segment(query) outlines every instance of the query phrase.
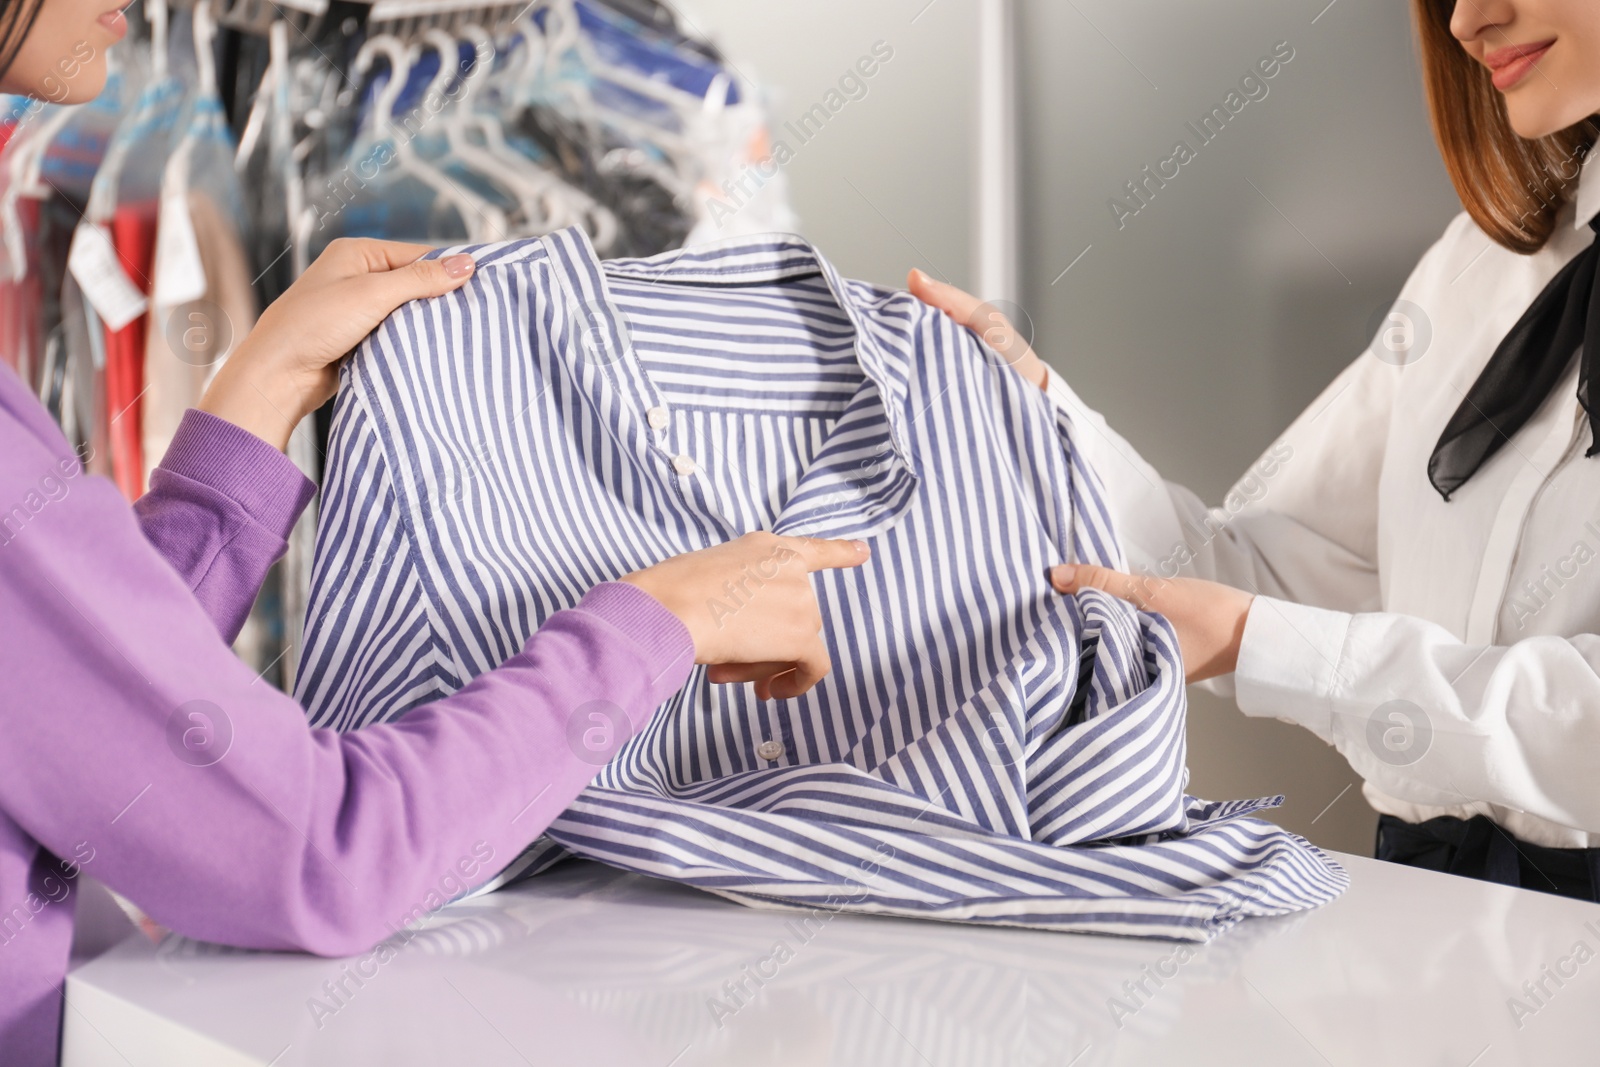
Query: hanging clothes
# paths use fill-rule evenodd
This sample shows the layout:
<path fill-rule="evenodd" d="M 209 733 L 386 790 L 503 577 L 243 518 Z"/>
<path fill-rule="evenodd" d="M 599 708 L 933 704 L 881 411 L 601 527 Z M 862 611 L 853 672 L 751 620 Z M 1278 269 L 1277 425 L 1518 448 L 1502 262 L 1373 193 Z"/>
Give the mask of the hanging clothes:
<path fill-rule="evenodd" d="M 196 296 L 171 301 L 155 300 L 147 324 L 144 372 L 146 393 L 141 402 L 142 451 L 147 478 L 165 452 L 186 410 L 197 405 L 212 375 L 254 324 L 256 312 L 249 265 L 237 224 L 238 214 L 224 213 L 238 204 L 220 204 L 205 192 L 191 191 L 165 203 L 160 226 L 183 226 L 188 250 L 155 260 L 153 280 L 157 295 L 174 272 L 194 270 Z M 189 262 L 173 263 L 180 254 Z"/>
<path fill-rule="evenodd" d="M 694 223 L 678 206 L 675 194 L 650 170 L 619 168 L 602 171 L 602 161 L 612 152 L 627 153 L 626 143 L 612 137 L 596 145 L 593 130 L 551 108 L 529 107 L 516 117 L 516 130 L 557 167 L 564 177 L 615 213 L 622 223 L 622 237 L 614 248 L 617 255 L 627 257 L 646 256 L 682 246 Z"/>
<path fill-rule="evenodd" d="M 222 360 L 333 237 L 344 234 L 436 244 L 526 236 L 581 225 L 607 254 L 643 254 L 681 246 L 703 210 L 693 190 L 744 165 L 741 153 L 766 123 L 754 92 L 710 46 L 679 30 L 669 12 L 651 4 L 621 12 L 608 0 L 551 0 L 463 9 L 449 0 L 364 5 L 333 21 L 268 6 L 217 5 L 226 27 L 218 32 L 208 0 L 185 6 L 170 22 L 166 0 L 149 0 L 129 10 L 130 36 L 112 50 L 106 88 L 93 102 L 68 108 L 4 95 L 0 103 L 0 354 L 40 396 L 90 472 L 111 477 L 134 500 Z M 308 507 L 234 647 L 266 683 L 290 688 L 297 669 L 315 542 L 316 510 Z M 329 408 L 294 431 L 288 455 L 309 477 L 320 479 Z M 531 114 L 546 124 L 539 138 L 521 132 Z"/>
<path fill-rule="evenodd" d="M 146 312 L 121 327 L 106 327 L 107 377 L 107 398 L 111 413 L 114 477 L 127 499 L 134 500 L 143 493 L 143 465 L 141 428 Z M 154 199 L 118 204 L 108 229 L 117 259 L 124 274 L 135 281 L 142 295 L 148 297 L 153 263 L 158 212 Z"/>
<path fill-rule="evenodd" d="M 106 410 L 103 330 L 89 330 L 82 291 L 68 269 L 72 238 L 89 204 L 94 178 L 100 169 L 117 126 L 129 108 L 143 76 L 142 69 L 114 52 L 108 59 L 108 76 L 102 92 L 91 102 L 70 108 L 64 122 L 49 134 L 40 156 L 37 192 L 44 198 L 46 219 L 53 211 L 57 222 L 41 231 L 40 240 L 29 248 L 30 271 L 36 273 L 42 289 L 40 305 L 47 333 L 39 394 L 88 470 L 96 474 L 110 473 L 109 416 Z"/>
<path fill-rule="evenodd" d="M 281 20 L 274 23 L 268 33 L 269 53 L 234 162 L 240 185 L 252 192 L 243 206 L 248 213 L 249 269 L 259 306 L 267 306 L 289 288 L 304 266 L 290 228 L 303 208 L 303 183 L 294 152 L 294 115 L 290 97 L 293 78 L 289 58 L 289 25 Z M 285 690 L 292 689 L 306 604 L 318 512 L 313 498 L 289 535 L 285 554 L 273 570 L 235 646 L 260 671 L 263 678 Z M 317 420 L 307 418 L 292 432 L 286 454 L 310 480 L 321 480 L 320 449 Z"/>
<path fill-rule="evenodd" d="M 38 389 L 47 335 L 42 311 L 45 299 L 45 285 L 36 254 L 52 229 L 44 206 L 51 190 L 40 181 L 41 160 L 52 135 L 71 119 L 69 110 L 36 102 L 19 112 L 0 160 L 0 236 L 5 248 L 4 270 L 0 270 L 0 355 L 31 388 Z"/>
<path fill-rule="evenodd" d="M 347 363 L 335 424 L 298 693 L 315 725 L 349 729 L 394 718 L 416 703 L 453 691 L 512 654 L 539 624 L 597 582 L 752 531 L 868 539 L 874 555 L 864 568 L 815 574 L 834 672 L 803 698 L 760 702 L 751 686 L 712 686 L 700 669 L 637 738 L 603 706 L 574 709 L 574 753 L 605 765 L 595 783 L 505 877 L 536 871 L 566 852 L 694 885 L 752 904 L 804 905 L 967 921 L 1203 940 L 1243 917 L 1296 911 L 1330 900 L 1346 882 L 1341 870 L 1306 841 L 1250 815 L 1273 800 L 1212 804 L 1184 796 L 1184 675 L 1171 626 L 1097 590 L 1064 599 L 1048 587 L 1046 569 L 1063 558 L 1119 567 L 1122 557 L 1069 422 L 954 323 L 906 295 L 844 280 L 800 238 L 746 239 L 653 259 L 601 262 L 580 230 L 472 249 L 479 268 L 463 290 L 399 309 Z M 720 606 L 732 626 L 743 598 L 760 595 L 758 573 Z M 610 731 L 624 747 L 589 744 Z"/>
<path fill-rule="evenodd" d="M 184 80 L 166 70 L 164 60 L 113 137 L 91 189 L 88 207 L 74 237 L 74 255 L 81 255 L 72 271 L 104 332 L 105 386 L 113 474 L 120 489 L 132 501 L 142 493 L 144 481 L 143 445 L 141 423 L 148 307 L 155 256 L 161 177 L 187 96 Z M 165 56 L 165 35 L 155 49 Z"/>
<path fill-rule="evenodd" d="M 256 313 L 243 192 L 233 164 L 236 149 L 218 93 L 211 43 L 215 30 L 204 2 L 194 12 L 195 51 L 199 64 L 193 93 L 178 124 L 178 136 L 160 177 L 158 229 L 151 271 L 150 313 L 147 317 L 140 422 L 145 479 L 166 452 L 186 410 L 198 404 L 213 374 L 255 324 Z"/>

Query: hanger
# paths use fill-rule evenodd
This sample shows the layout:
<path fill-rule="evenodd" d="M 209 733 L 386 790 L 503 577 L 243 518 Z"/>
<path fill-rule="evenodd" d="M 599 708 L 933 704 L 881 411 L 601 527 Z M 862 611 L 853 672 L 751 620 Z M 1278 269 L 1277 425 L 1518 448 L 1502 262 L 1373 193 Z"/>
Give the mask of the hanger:
<path fill-rule="evenodd" d="M 621 222 L 613 212 L 584 190 L 574 185 L 547 163 L 539 160 L 536 165 L 549 207 L 548 230 L 577 224 L 586 230 L 597 250 L 603 253 L 613 247 L 621 236 Z M 502 121 L 497 116 L 479 111 L 480 129 L 488 145 L 506 157 L 518 160 L 519 169 L 525 172 L 527 157 L 505 139 Z M 548 56 L 543 36 L 529 11 L 524 11 L 517 25 L 531 45 L 523 65 L 536 77 L 543 67 Z M 480 54 L 487 37 L 481 27 L 468 24 L 461 32 L 479 44 Z M 490 73 L 486 66 L 484 77 Z M 478 33 L 482 38 L 471 38 Z"/>
<path fill-rule="evenodd" d="M 214 58 L 215 22 L 211 15 L 210 0 L 196 0 L 192 13 L 193 43 L 196 65 L 196 81 L 194 99 L 216 99 L 218 91 Z M 163 170 L 163 187 L 185 173 L 197 136 L 192 121 L 182 129 Z M 163 188 L 163 201 L 168 191 Z"/>
<path fill-rule="evenodd" d="M 239 137 L 235 155 L 235 169 L 241 172 L 247 160 L 254 154 L 260 138 L 265 131 L 265 125 L 273 98 L 284 84 L 287 73 L 279 53 L 279 26 L 287 26 L 282 19 L 272 24 L 268 32 L 269 58 L 267 69 L 261 82 L 251 100 L 251 107 Z"/>
<path fill-rule="evenodd" d="M 512 69 L 516 75 L 512 83 L 519 86 L 529 84 L 538 77 L 544 66 L 548 53 L 545 35 L 532 16 L 543 0 L 536 0 L 522 10 L 514 20 L 507 32 L 519 36 L 523 43 L 524 51 L 520 64 Z"/>
<path fill-rule="evenodd" d="M 445 132 L 453 153 L 514 194 L 527 231 L 544 233 L 571 224 L 563 211 L 563 191 L 578 193 L 545 167 L 529 166 L 527 159 L 508 145 L 499 118 L 474 108 L 476 98 L 490 73 L 494 51 L 489 33 L 479 25 L 469 24 L 460 28 L 460 37 L 474 45 L 476 59 L 469 70 L 463 72 L 461 89 L 452 110 L 444 118 Z M 455 51 L 456 38 L 434 29 L 426 35 L 443 56 L 445 47 Z M 484 139 L 482 147 L 471 142 L 467 136 L 469 130 Z"/>
<path fill-rule="evenodd" d="M 145 0 L 144 14 L 150 29 L 149 51 L 150 75 L 132 113 L 124 122 L 135 123 L 161 105 L 162 101 L 149 97 L 152 91 L 172 83 L 168 60 L 168 0 Z M 85 221 L 92 223 L 108 223 L 115 209 L 121 176 L 133 143 L 120 128 L 111 143 L 91 186 L 90 196 L 84 213 Z"/>
<path fill-rule="evenodd" d="M 390 72 L 387 83 L 377 92 L 370 115 L 370 135 L 365 142 L 359 137 L 351 152 L 385 141 L 391 146 L 394 164 L 400 171 L 417 179 L 457 212 L 473 243 L 506 239 L 509 229 L 504 213 L 496 206 L 464 189 L 416 153 L 409 136 L 397 136 L 393 108 L 404 87 L 410 68 L 404 43 L 392 34 L 380 33 L 368 38 L 358 51 L 352 66 L 355 73 L 363 77 L 369 73 L 375 58 L 381 55 L 388 62 Z"/>
<path fill-rule="evenodd" d="M 211 10 L 211 0 L 196 0 L 193 12 L 192 19 L 198 90 L 203 95 L 217 95 L 218 91 L 215 63 L 214 43 L 217 30 L 217 26 Z"/>
<path fill-rule="evenodd" d="M 597 157 L 596 164 L 602 174 L 626 169 L 643 174 L 664 187 L 681 203 L 690 202 L 701 177 L 705 159 L 715 140 L 715 118 L 720 114 L 733 84 L 721 74 L 704 100 L 658 80 L 609 63 L 597 53 L 582 30 L 577 0 L 540 0 L 545 10 L 546 76 L 539 84 L 566 102 L 570 116 L 588 129 L 588 138 L 596 147 L 604 142 L 604 131 L 609 129 L 634 146 L 646 146 L 651 152 L 614 148 Z M 603 80 L 663 106 L 679 128 L 675 130 L 599 101 L 586 82 L 590 79 Z M 563 59 L 569 55 L 576 58 L 582 74 L 570 77 Z"/>

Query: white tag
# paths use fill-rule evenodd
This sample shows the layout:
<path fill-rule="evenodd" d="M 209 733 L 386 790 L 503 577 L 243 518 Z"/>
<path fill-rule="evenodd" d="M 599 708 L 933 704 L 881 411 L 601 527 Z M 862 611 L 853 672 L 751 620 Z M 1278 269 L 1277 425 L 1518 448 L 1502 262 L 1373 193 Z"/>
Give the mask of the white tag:
<path fill-rule="evenodd" d="M 153 304 L 160 308 L 170 308 L 202 298 L 206 292 L 206 279 L 187 198 L 181 191 L 164 193 L 161 199 L 153 274 Z"/>
<path fill-rule="evenodd" d="M 112 331 L 119 330 L 133 321 L 147 310 L 148 300 L 127 276 L 117 256 L 109 231 L 105 226 L 83 222 L 76 227 L 69 250 L 68 268 L 104 325 Z"/>

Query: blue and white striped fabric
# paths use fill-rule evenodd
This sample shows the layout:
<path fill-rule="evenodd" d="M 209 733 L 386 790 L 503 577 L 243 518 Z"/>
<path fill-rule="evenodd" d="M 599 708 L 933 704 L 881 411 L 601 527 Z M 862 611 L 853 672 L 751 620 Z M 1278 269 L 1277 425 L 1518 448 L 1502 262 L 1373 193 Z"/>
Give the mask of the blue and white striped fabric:
<path fill-rule="evenodd" d="M 1122 564 L 1095 475 L 1077 457 L 1072 423 L 954 322 L 906 295 L 843 279 L 800 238 L 766 236 L 646 260 L 601 262 L 578 230 L 475 248 L 477 275 L 455 294 L 403 306 L 348 360 L 337 409 L 298 692 L 315 725 L 357 729 L 454 690 L 514 654 L 542 621 L 603 580 L 752 531 L 869 540 L 874 555 L 862 569 L 815 574 L 834 672 L 802 699 L 760 702 L 749 685 L 712 686 L 699 669 L 503 878 L 535 873 L 568 851 L 761 906 L 819 907 L 986 923 L 1203 940 L 1242 917 L 1304 910 L 1338 895 L 1345 872 L 1304 840 L 1250 814 L 1276 800 L 1213 804 L 1185 796 L 1185 689 L 1174 633 L 1166 621 L 1094 591 L 1063 598 L 1048 587 L 1046 569 L 1062 560 Z M 604 709 L 582 708 L 577 723 L 605 723 Z"/>

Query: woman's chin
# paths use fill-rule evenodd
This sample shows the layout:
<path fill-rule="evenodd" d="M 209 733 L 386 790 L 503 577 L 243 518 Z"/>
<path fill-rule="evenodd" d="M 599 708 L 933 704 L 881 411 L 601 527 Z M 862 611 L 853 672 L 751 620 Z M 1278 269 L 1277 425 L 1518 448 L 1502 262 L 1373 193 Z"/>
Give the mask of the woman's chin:
<path fill-rule="evenodd" d="M 90 67 L 82 67 L 71 79 L 47 78 L 43 84 L 30 90 L 23 90 L 27 95 L 56 104 L 69 105 L 85 103 L 93 100 L 102 92 L 107 79 L 107 70 L 103 62 Z"/>
<path fill-rule="evenodd" d="M 1508 120 L 1515 133 L 1526 140 L 1534 140 L 1555 134 L 1592 116 L 1592 111 L 1569 100 L 1508 96 L 1506 102 Z"/>

